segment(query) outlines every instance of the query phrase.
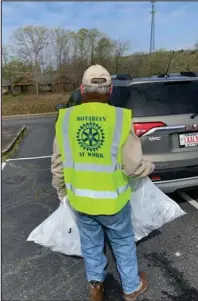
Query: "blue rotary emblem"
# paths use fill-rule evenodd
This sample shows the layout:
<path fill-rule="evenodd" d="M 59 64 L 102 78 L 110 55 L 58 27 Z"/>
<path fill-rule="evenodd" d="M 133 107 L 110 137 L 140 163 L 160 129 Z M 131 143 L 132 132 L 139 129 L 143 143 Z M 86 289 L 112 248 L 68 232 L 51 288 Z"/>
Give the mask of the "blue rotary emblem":
<path fill-rule="evenodd" d="M 91 123 L 88 123 L 81 125 L 77 132 L 76 138 L 77 138 L 78 143 L 84 150 L 91 151 L 97 151 L 103 145 L 105 137 L 104 132 L 104 131 L 100 125 L 94 122 L 89 122 Z"/>

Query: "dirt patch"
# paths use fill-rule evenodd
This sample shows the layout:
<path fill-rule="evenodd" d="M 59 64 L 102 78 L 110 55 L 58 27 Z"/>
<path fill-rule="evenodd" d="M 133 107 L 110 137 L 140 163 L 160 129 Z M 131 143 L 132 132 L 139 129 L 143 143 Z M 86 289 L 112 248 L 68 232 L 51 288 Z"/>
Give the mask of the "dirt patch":
<path fill-rule="evenodd" d="M 42 95 L 19 95 L 15 96 L 7 95 L 3 96 L 2 103 L 2 115 L 5 116 L 17 115 L 34 114 L 46 113 L 55 112 L 56 110 L 55 108 L 56 104 L 61 103 L 67 103 L 68 100 L 71 95 L 72 92 L 68 93 L 60 94 L 53 94 L 51 93 Z"/>

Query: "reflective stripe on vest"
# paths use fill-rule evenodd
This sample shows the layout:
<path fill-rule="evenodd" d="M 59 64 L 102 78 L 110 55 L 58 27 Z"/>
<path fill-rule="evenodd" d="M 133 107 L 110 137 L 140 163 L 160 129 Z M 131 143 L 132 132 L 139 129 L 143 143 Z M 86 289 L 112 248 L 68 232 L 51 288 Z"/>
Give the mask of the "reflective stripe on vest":
<path fill-rule="evenodd" d="M 69 128 L 69 121 L 71 113 L 71 112 L 74 108 L 75 107 L 71 107 L 70 109 L 66 111 L 63 122 L 64 144 L 64 149 L 66 160 L 63 164 L 64 169 L 65 168 L 72 168 L 78 171 L 89 171 L 104 172 L 111 173 L 119 169 L 123 169 L 121 165 L 117 163 L 117 156 L 122 132 L 123 116 L 123 110 L 120 108 L 115 107 L 116 113 L 116 119 L 114 132 L 113 137 L 113 142 L 111 147 L 112 165 L 96 164 L 76 163 L 73 161 L 71 148 L 70 146 L 68 130 Z"/>
<path fill-rule="evenodd" d="M 66 188 L 72 191 L 75 195 L 75 196 L 92 198 L 97 199 L 114 199 L 118 198 L 118 196 L 124 192 L 130 187 L 130 183 L 127 184 L 127 185 L 119 187 L 116 191 L 96 191 L 85 189 L 81 189 L 73 187 L 71 184 L 67 183 L 65 184 Z"/>
<path fill-rule="evenodd" d="M 122 168 L 122 166 L 118 163 L 115 165 L 103 165 L 99 164 L 85 163 L 75 163 L 71 161 L 66 163 L 64 161 L 63 166 L 65 168 L 72 168 L 76 170 L 77 171 L 91 171 L 104 172 L 111 173 L 117 170 Z"/>

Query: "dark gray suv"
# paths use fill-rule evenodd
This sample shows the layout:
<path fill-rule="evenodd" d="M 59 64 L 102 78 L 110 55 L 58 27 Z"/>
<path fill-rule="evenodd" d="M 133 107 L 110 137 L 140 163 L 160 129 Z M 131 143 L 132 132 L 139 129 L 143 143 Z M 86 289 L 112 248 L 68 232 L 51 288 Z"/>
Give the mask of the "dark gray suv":
<path fill-rule="evenodd" d="M 154 172 L 150 177 L 160 189 L 167 193 L 173 192 L 177 190 L 191 187 L 198 186 L 198 76 L 191 77 L 178 75 L 173 77 L 160 77 L 156 76 L 148 78 L 137 78 L 130 80 L 113 80 L 113 92 L 109 100 L 110 105 L 131 109 L 133 116 L 133 121 L 136 133 L 141 139 L 144 156 L 149 160 L 155 163 L 156 168 Z M 82 99 L 79 88 L 72 95 L 67 104 L 67 107 L 80 104 Z"/>

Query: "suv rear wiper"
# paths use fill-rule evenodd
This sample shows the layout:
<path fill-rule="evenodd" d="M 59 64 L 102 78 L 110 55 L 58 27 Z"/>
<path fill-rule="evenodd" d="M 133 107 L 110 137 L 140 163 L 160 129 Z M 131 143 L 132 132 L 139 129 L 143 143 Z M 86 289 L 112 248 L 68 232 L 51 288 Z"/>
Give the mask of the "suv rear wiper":
<path fill-rule="evenodd" d="M 198 115 L 198 112 L 194 113 L 190 116 L 192 120 L 193 119 Z"/>

